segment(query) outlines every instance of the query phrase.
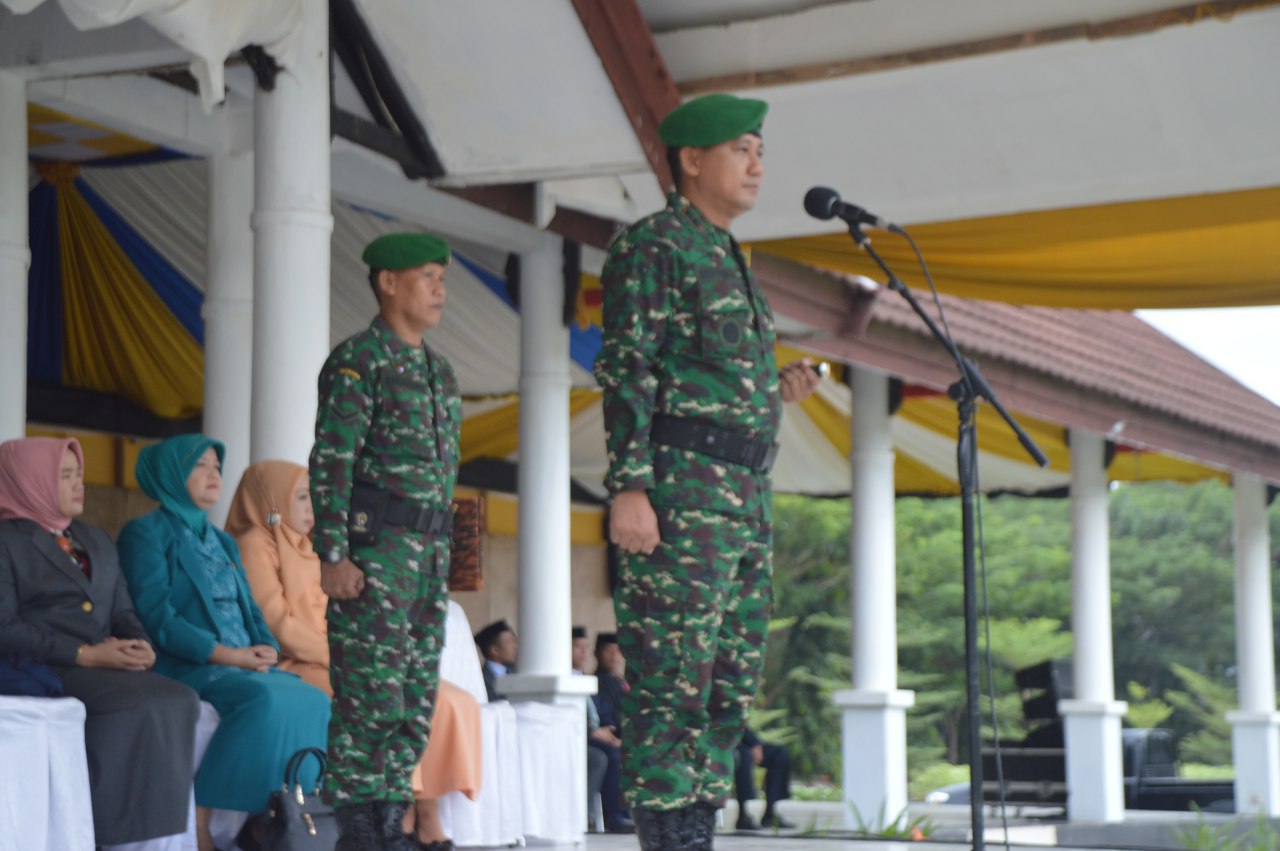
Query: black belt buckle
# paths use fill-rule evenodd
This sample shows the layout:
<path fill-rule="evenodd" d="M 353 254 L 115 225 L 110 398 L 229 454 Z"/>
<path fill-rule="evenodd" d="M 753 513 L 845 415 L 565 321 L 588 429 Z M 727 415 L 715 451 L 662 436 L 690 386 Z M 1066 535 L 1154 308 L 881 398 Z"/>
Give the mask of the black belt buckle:
<path fill-rule="evenodd" d="M 759 463 L 756 467 L 757 471 L 764 474 L 769 474 L 776 460 L 780 447 L 780 442 L 769 442 L 766 446 Z"/>
<path fill-rule="evenodd" d="M 423 509 L 428 515 L 425 524 L 419 527 L 424 533 L 437 536 L 448 534 L 452 525 L 452 506 L 448 509 Z"/>

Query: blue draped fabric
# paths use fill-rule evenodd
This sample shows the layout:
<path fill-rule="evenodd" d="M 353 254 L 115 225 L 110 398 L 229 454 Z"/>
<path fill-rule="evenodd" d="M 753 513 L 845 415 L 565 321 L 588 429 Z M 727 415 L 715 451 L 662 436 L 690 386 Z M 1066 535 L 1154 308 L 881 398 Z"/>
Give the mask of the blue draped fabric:
<path fill-rule="evenodd" d="M 28 377 L 33 380 L 55 383 L 62 382 L 63 334 L 62 289 L 57 194 L 53 186 L 41 181 L 29 193 L 29 226 L 31 259 L 28 282 L 28 326 L 27 353 Z"/>
<path fill-rule="evenodd" d="M 569 328 L 570 336 L 570 356 L 573 361 L 588 371 L 592 369 L 595 358 L 601 347 L 602 335 L 601 329 L 593 326 L 584 330 L 575 323 L 571 323 Z M 505 303 L 514 310 L 518 311 L 509 296 L 505 279 L 492 273 L 454 250 L 453 258 L 462 265 Z"/>
<path fill-rule="evenodd" d="M 144 239 L 82 179 L 76 178 L 75 186 L 132 263 L 169 310 L 202 348 L 204 340 L 201 310 L 204 295 Z"/>

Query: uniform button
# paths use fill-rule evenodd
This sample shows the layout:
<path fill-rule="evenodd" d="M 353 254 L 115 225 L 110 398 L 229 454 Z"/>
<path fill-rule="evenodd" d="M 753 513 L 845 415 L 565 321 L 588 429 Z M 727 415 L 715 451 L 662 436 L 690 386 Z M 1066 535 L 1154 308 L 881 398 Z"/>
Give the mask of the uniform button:
<path fill-rule="evenodd" d="M 87 613 L 92 612 L 93 608 L 93 603 L 87 600 L 83 602 L 81 607 L 83 611 Z"/>

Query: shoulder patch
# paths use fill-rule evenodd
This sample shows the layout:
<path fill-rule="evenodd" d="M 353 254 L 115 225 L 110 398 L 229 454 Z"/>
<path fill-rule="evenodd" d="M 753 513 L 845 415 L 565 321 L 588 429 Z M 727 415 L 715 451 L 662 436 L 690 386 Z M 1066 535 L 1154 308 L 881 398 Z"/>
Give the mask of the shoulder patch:
<path fill-rule="evenodd" d="M 338 375 L 346 376 L 358 380 L 362 380 L 362 375 L 355 370 L 347 367 L 340 367 L 337 371 Z"/>

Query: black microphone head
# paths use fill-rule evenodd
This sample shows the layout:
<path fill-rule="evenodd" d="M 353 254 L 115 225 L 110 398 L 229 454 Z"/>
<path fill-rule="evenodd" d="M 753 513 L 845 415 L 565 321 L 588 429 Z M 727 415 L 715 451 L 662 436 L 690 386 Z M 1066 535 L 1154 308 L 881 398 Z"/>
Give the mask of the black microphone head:
<path fill-rule="evenodd" d="M 828 220 L 835 217 L 840 199 L 839 193 L 828 187 L 815 186 L 806 193 L 804 200 L 804 208 L 809 215 L 819 219 Z"/>

